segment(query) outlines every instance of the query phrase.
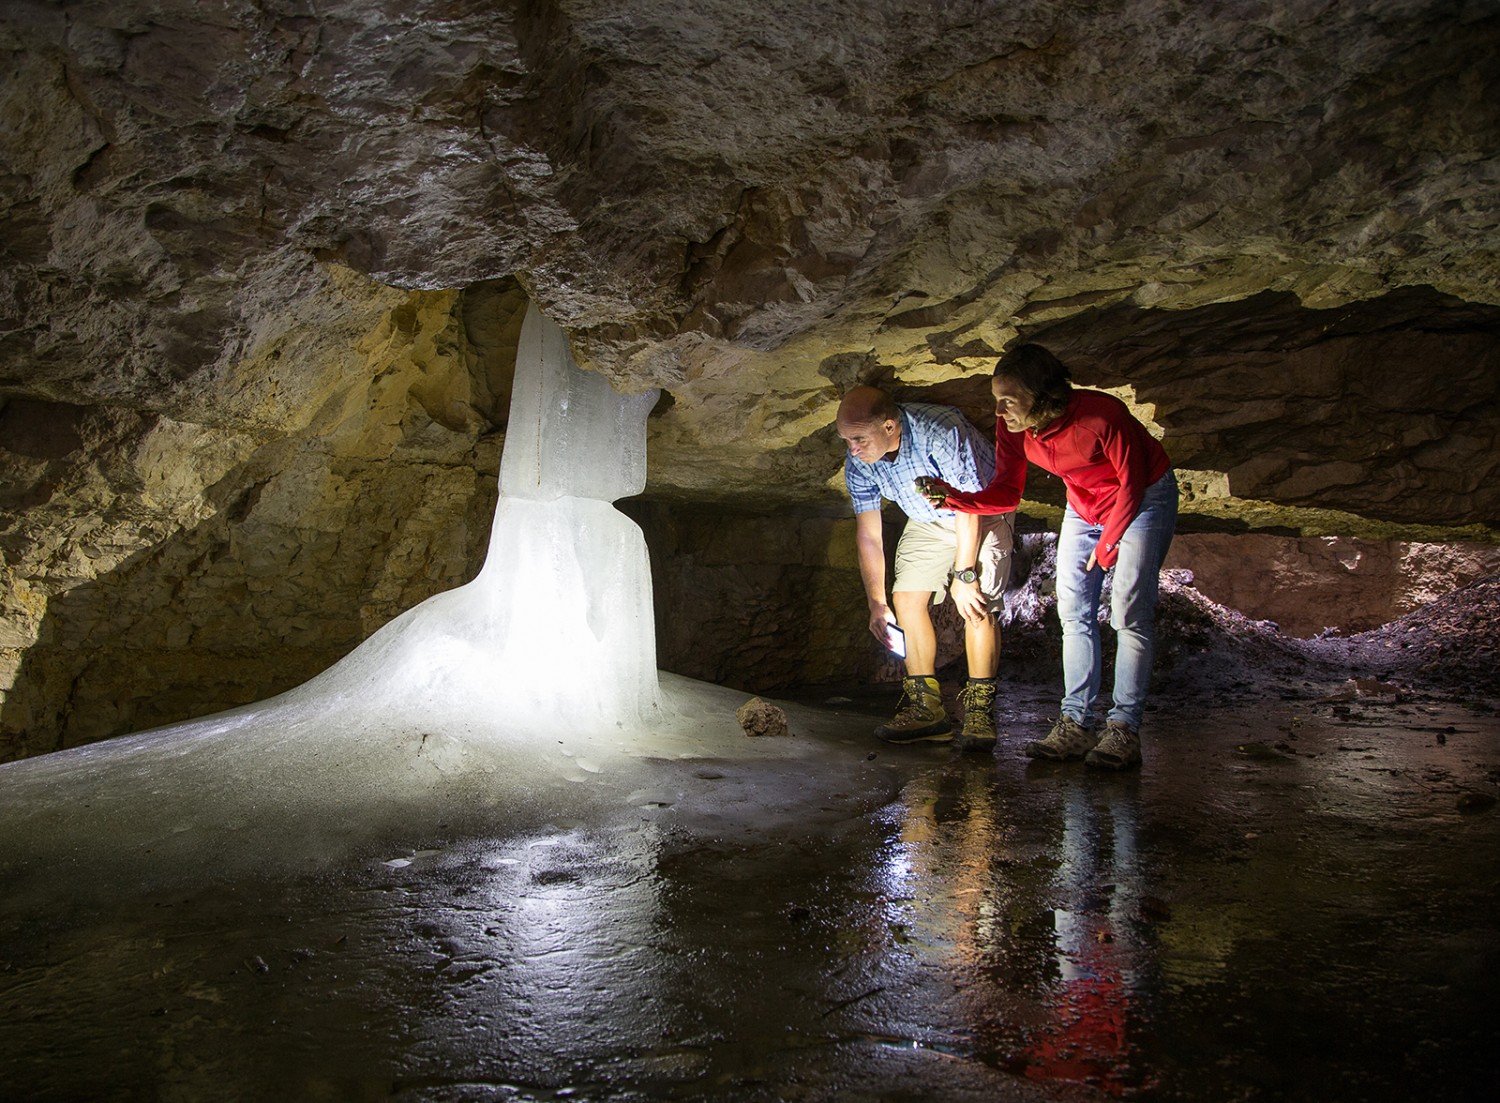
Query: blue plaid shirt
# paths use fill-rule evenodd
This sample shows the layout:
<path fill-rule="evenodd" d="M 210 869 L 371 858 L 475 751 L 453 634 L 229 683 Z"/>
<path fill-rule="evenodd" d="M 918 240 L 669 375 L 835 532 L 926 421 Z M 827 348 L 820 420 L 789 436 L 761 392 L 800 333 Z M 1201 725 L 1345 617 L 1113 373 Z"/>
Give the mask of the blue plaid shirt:
<path fill-rule="evenodd" d="M 994 445 L 955 407 L 909 402 L 898 406 L 901 417 L 901 443 L 894 459 L 866 463 L 851 456 L 845 458 L 845 479 L 855 514 L 880 509 L 882 497 L 897 503 L 913 521 L 943 521 L 954 516 L 953 510 L 937 510 L 915 489 L 914 480 L 920 476 L 935 476 L 959 490 L 974 492 L 988 485 L 995 471 Z"/>

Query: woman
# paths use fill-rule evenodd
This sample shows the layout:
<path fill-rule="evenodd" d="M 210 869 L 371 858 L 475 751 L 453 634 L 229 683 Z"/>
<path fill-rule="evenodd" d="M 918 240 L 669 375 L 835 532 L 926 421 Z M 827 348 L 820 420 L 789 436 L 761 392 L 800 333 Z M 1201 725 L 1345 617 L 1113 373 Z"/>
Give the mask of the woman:
<path fill-rule="evenodd" d="M 1119 399 L 1101 392 L 1073 389 L 1067 368 L 1045 348 L 1027 343 L 1007 353 L 997 363 L 992 381 L 997 417 L 996 475 L 984 490 L 965 494 L 934 481 L 927 490 L 935 506 L 962 512 L 999 513 L 1015 511 L 1022 497 L 1028 460 L 1064 479 L 1068 502 L 1057 546 L 1057 606 L 1063 629 L 1064 694 L 1059 717 L 1045 738 L 1026 745 L 1027 756 L 1057 760 L 1084 759 L 1089 766 L 1120 770 L 1140 765 L 1139 729 L 1151 674 L 1159 572 L 1175 529 L 1178 500 L 1177 482 L 1164 449 Z M 1101 687 L 1101 651 L 1098 612 L 1105 571 L 1114 568 L 1110 623 L 1118 635 L 1112 701 L 1102 732 L 1094 728 L 1091 713 Z"/>

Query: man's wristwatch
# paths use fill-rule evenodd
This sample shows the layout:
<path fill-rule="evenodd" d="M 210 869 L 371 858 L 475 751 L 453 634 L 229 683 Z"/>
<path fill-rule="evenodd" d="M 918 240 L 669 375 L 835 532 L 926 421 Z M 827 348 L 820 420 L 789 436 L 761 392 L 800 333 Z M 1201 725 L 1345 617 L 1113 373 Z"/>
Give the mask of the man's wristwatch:
<path fill-rule="evenodd" d="M 971 567 L 960 570 L 953 571 L 953 579 L 966 583 L 977 583 L 978 579 L 978 573 L 976 568 Z"/>

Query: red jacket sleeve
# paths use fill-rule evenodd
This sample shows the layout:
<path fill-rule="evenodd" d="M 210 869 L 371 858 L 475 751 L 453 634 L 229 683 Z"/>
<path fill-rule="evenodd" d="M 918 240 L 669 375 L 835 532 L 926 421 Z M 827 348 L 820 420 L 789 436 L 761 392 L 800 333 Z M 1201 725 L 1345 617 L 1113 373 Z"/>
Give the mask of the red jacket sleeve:
<path fill-rule="evenodd" d="M 994 514 L 1014 511 L 1020 503 L 1024 489 L 1027 469 L 1027 461 L 1021 435 L 1005 429 L 1003 422 L 996 422 L 996 458 L 995 475 L 984 489 L 976 492 L 953 492 L 948 495 L 944 504 L 945 508 L 964 513 Z"/>
<path fill-rule="evenodd" d="M 1119 542 L 1138 512 L 1145 493 L 1151 482 L 1151 453 L 1111 421 L 1104 424 L 1099 434 L 1099 439 L 1106 457 L 1118 472 L 1119 488 L 1103 524 L 1103 530 L 1095 551 L 1096 561 L 1103 569 L 1113 566 L 1117 560 Z"/>

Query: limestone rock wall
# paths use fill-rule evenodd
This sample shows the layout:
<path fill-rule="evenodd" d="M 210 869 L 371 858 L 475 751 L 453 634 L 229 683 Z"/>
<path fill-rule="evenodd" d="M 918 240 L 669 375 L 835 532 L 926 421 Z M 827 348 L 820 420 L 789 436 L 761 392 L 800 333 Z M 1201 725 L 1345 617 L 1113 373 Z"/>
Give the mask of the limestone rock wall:
<path fill-rule="evenodd" d="M 809 686 L 900 681 L 904 667 L 868 633 L 866 605 L 854 545 L 854 519 L 848 514 L 801 509 L 772 514 L 637 499 L 620 505 L 643 527 L 651 553 L 659 664 L 665 670 L 753 692 Z M 963 623 L 949 603 L 933 610 L 940 667 L 963 663 Z M 904 521 L 895 512 L 886 518 L 886 549 L 892 556 Z"/>
<path fill-rule="evenodd" d="M 0 463 L 5 471 L 4 590 L 0 597 L 0 756 L 12 757 L 75 744 L 260 698 L 316 674 L 389 619 L 433 593 L 467 582 L 481 564 L 492 516 L 515 339 L 524 298 L 513 286 L 483 286 L 469 292 L 400 293 L 330 269 L 315 293 L 337 325 L 306 322 L 311 303 L 265 338 L 264 352 L 232 370 L 258 397 L 254 405 L 198 401 L 80 405 L 11 398 L 0 411 Z"/>
<path fill-rule="evenodd" d="M 981 379 L 990 359 L 1021 335 L 1112 306 L 1149 330 L 1169 315 L 1281 295 L 1307 314 L 1260 329 L 1315 331 L 1338 322 L 1323 313 L 1419 287 L 1464 304 L 1499 304 L 1500 15 L 1490 4 L 1413 0 L 1376 4 L 1205 4 L 1191 0 L 760 3 L 575 0 L 257 2 L 12 0 L 4 9 L 0 79 L 0 391 L 88 406 L 99 392 L 133 402 L 167 394 L 249 414 L 265 395 L 233 373 L 261 350 L 267 325 L 313 301 L 314 259 L 346 265 L 388 286 L 453 289 L 512 275 L 575 337 L 579 359 L 635 389 L 663 385 L 675 403 L 654 428 L 654 484 L 665 493 L 768 502 L 822 495 L 824 434 L 841 384 L 869 374 L 914 391 Z M 1493 396 L 1492 344 L 1433 343 L 1420 310 L 1387 332 L 1398 362 L 1475 361 L 1479 368 L 1436 379 L 1450 394 L 1394 440 L 1405 494 L 1345 502 L 1350 487 L 1377 485 L 1386 434 L 1311 460 L 1221 424 L 1205 447 L 1234 497 L 1311 508 L 1405 514 L 1428 499 L 1435 524 L 1463 524 L 1496 516 L 1464 501 L 1495 480 L 1455 481 L 1424 497 L 1424 481 L 1486 453 L 1467 428 Z M 1261 347 L 1249 393 L 1220 371 L 1221 402 L 1244 408 L 1313 380 L 1316 413 L 1368 345 L 1319 347 L 1312 338 Z M 1201 392 L 1154 358 L 1135 360 L 1122 384 L 1165 394 L 1173 432 L 1196 438 Z M 1332 420 L 1316 452 L 1361 425 Z M 1375 397 L 1402 378 L 1370 371 Z M 1453 413 L 1464 430 L 1444 438 L 1438 428 Z M 1111 370 L 1085 363 L 1085 383 Z"/>
<path fill-rule="evenodd" d="M 902 669 L 867 634 L 863 591 L 854 554 L 852 518 L 793 511 L 770 515 L 636 500 L 623 505 L 644 528 L 651 549 L 660 663 L 664 669 L 754 692 L 801 686 L 900 680 Z M 1176 535 L 1166 568 L 1190 571 L 1191 585 L 1210 599 L 1257 620 L 1275 621 L 1285 636 L 1310 637 L 1329 629 L 1347 635 L 1377 627 L 1500 569 L 1500 549 L 1492 545 L 1187 532 Z M 1056 528 L 1023 516 L 1021 544 L 1001 624 L 1023 626 L 1002 649 L 1007 676 L 1056 681 L 1058 655 L 1035 628 L 1046 621 L 1056 625 L 1051 593 Z M 963 625 L 947 603 L 933 612 L 939 635 L 939 668 L 962 670 Z M 902 523 L 896 515 L 887 520 L 887 550 L 893 549 Z"/>
<path fill-rule="evenodd" d="M 749 691 L 853 680 L 886 680 L 899 676 L 899 666 L 885 655 L 867 631 L 863 587 L 854 553 L 852 517 L 819 515 L 800 511 L 778 516 L 631 500 L 620 505 L 644 528 L 651 556 L 658 659 L 662 669 Z"/>
<path fill-rule="evenodd" d="M 1126 388 L 1145 419 L 1156 425 L 1176 465 L 1217 475 L 1187 506 L 1197 524 L 1211 526 L 1213 517 L 1255 517 L 1265 526 L 1271 505 L 1282 510 L 1285 527 L 1315 529 L 1319 510 L 1345 514 L 1322 522 L 1332 532 L 1354 533 L 1365 520 L 1363 536 L 1386 537 L 1378 522 L 1457 527 L 1478 522 L 1478 535 L 1500 515 L 1500 310 L 1413 287 L 1345 306 L 1311 310 L 1289 295 L 1261 294 L 1239 301 L 1179 311 L 1142 311 L 1126 304 L 1103 306 L 1028 331 L 1027 336 L 1057 350 L 1089 385 Z"/>

